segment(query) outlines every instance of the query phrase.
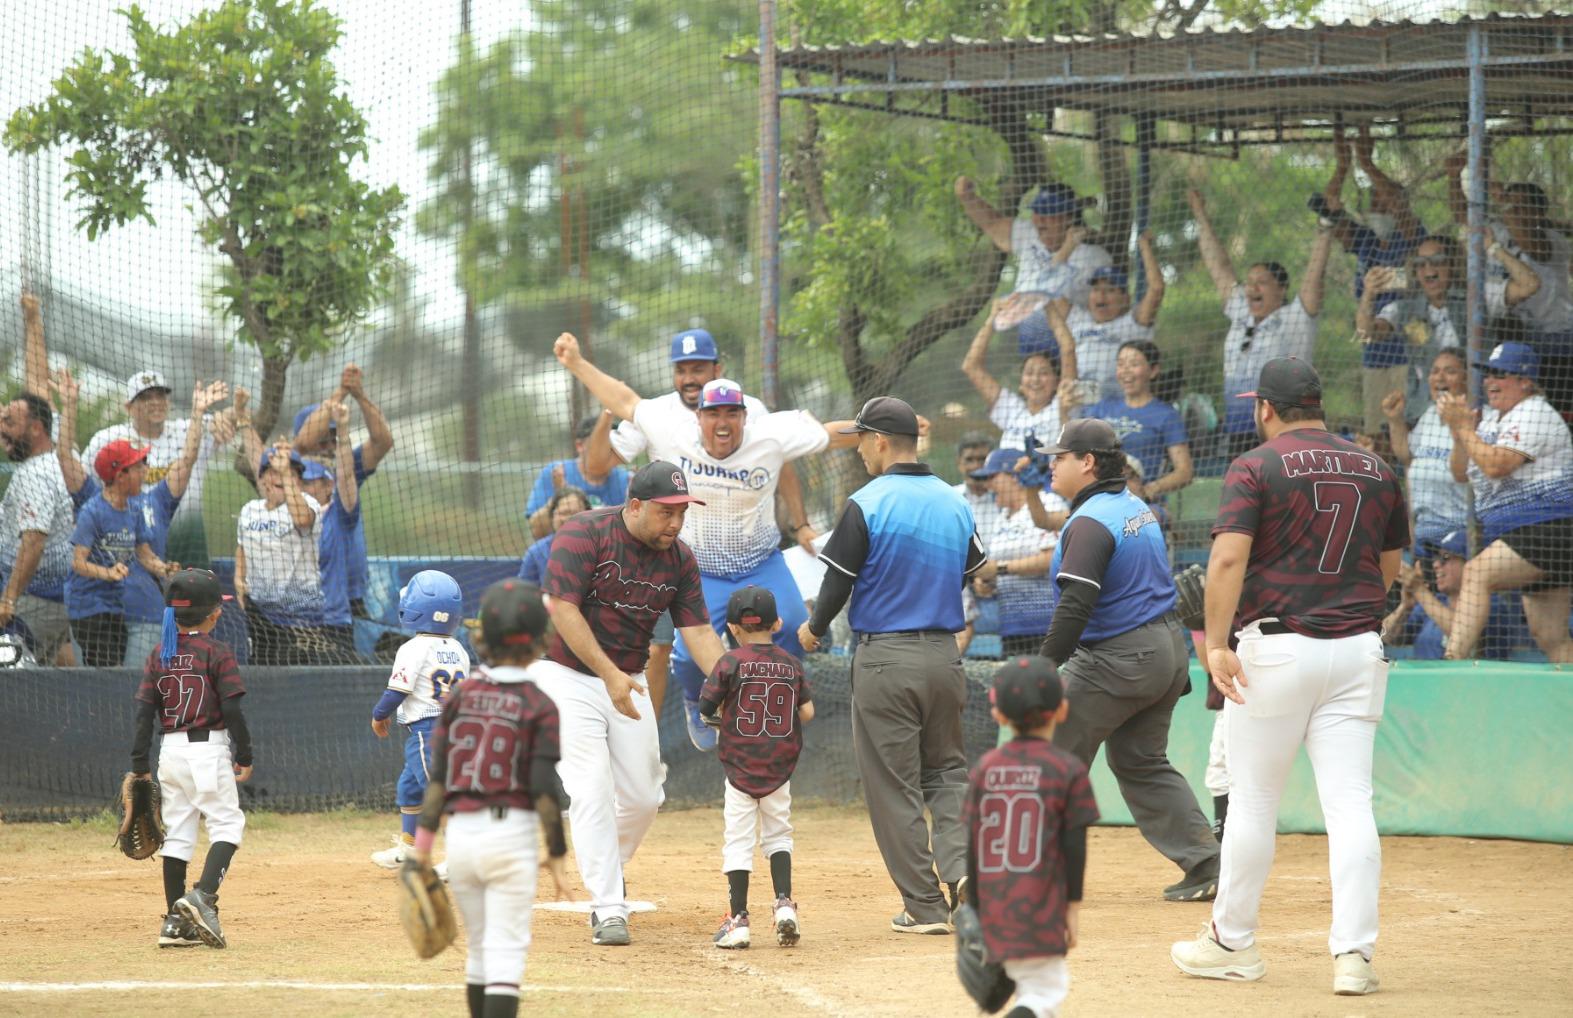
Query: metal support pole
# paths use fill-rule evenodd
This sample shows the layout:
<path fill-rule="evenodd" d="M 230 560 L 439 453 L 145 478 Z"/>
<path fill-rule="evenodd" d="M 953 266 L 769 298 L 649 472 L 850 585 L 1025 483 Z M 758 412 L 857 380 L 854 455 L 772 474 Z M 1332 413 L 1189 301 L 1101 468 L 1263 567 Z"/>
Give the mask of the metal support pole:
<path fill-rule="evenodd" d="M 1137 130 L 1138 162 L 1136 207 L 1136 232 L 1137 238 L 1151 226 L 1151 151 L 1156 135 L 1156 114 L 1142 113 L 1137 116 L 1136 126 Z M 1138 303 L 1144 298 L 1147 287 L 1145 267 L 1140 258 L 1138 242 L 1138 254 L 1131 262 L 1135 283 L 1134 299 Z"/>
<path fill-rule="evenodd" d="M 762 399 L 770 409 L 778 409 L 779 390 L 780 214 L 779 174 L 780 146 L 781 79 L 776 46 L 776 0 L 759 0 L 759 155 L 760 159 L 759 208 L 760 344 Z"/>
<path fill-rule="evenodd" d="M 470 384 L 482 378 L 480 340 L 472 264 L 465 262 L 461 254 L 461 286 L 464 296 L 463 343 L 461 357 L 463 377 Z M 462 427 L 462 460 L 467 464 L 478 464 L 481 458 L 480 415 L 481 392 L 477 391 L 460 396 Z M 473 176 L 473 143 L 467 141 L 461 154 L 461 172 L 465 197 L 462 219 L 461 235 L 468 241 L 476 215 Z M 473 58 L 471 27 L 471 0 L 461 0 L 460 15 L 461 46 L 467 60 Z M 483 499 L 483 478 L 479 471 L 465 474 L 463 483 L 465 503 L 479 506 Z M 465 68 L 462 73 L 469 74 L 471 68 Z"/>
<path fill-rule="evenodd" d="M 1469 393 L 1478 400 L 1483 390 L 1481 372 L 1478 366 L 1485 339 L 1485 287 L 1486 259 L 1483 239 L 1488 188 L 1485 119 L 1486 88 L 1484 62 L 1487 56 L 1485 35 L 1478 26 L 1471 26 L 1467 39 L 1466 59 L 1468 70 L 1468 118 L 1467 164 L 1469 177 L 1467 196 L 1467 255 L 1468 365 Z M 1471 524 L 1471 554 L 1478 552 L 1475 528 Z M 1471 499 L 1470 522 L 1474 524 L 1474 507 Z"/>

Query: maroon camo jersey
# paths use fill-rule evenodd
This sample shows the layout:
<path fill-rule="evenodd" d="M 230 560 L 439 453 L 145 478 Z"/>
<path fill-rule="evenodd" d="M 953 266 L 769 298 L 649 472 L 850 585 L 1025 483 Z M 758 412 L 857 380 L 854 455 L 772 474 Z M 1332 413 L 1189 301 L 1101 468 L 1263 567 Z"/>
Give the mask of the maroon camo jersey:
<path fill-rule="evenodd" d="M 451 694 L 433 731 L 433 759 L 441 759 L 447 796 L 446 811 L 458 813 L 477 811 L 491 806 L 532 809 L 537 791 L 530 788 L 531 763 L 541 759 L 553 767 L 560 758 L 559 717 L 554 702 L 531 681 L 498 682 L 483 669 L 475 671 Z"/>
<path fill-rule="evenodd" d="M 1085 764 L 1043 739 L 1019 736 L 982 756 L 970 776 L 963 817 L 978 883 L 974 893 L 989 959 L 995 962 L 1066 954 L 1065 931 L 1067 882 L 1063 849 L 1064 831 L 1093 824 L 1099 816 Z"/>
<path fill-rule="evenodd" d="M 718 731 L 718 756 L 728 781 L 737 789 L 758 799 L 767 796 L 789 781 L 803 746 L 797 707 L 810 701 L 811 693 L 800 663 L 792 654 L 772 643 L 744 645 L 721 656 L 699 695 L 702 712 L 719 703 L 722 722 Z"/>
<path fill-rule="evenodd" d="M 176 653 L 165 667 L 160 662 L 160 652 L 156 649 L 149 655 L 135 699 L 155 706 L 161 733 L 166 733 L 225 728 L 220 701 L 246 693 L 232 649 L 207 634 L 192 632 L 179 634 Z"/>
<path fill-rule="evenodd" d="M 1379 631 L 1387 602 L 1380 571 L 1380 553 L 1406 547 L 1410 537 L 1404 496 L 1393 470 L 1380 458 L 1321 429 L 1296 428 L 1234 459 L 1225 477 L 1218 516 L 1211 534 L 1240 533 L 1254 536 L 1234 629 L 1259 619 L 1275 618 L 1299 635 L 1327 639 Z"/>
<path fill-rule="evenodd" d="M 659 617 L 670 608 L 676 628 L 710 623 L 697 565 L 690 549 L 679 538 L 665 552 L 653 549 L 634 538 L 622 520 L 622 505 L 581 512 L 562 525 L 553 539 L 543 592 L 578 605 L 599 645 L 617 667 L 631 674 L 644 670 L 650 639 Z M 591 673 L 554 629 L 548 648 L 548 658 L 582 673 Z"/>

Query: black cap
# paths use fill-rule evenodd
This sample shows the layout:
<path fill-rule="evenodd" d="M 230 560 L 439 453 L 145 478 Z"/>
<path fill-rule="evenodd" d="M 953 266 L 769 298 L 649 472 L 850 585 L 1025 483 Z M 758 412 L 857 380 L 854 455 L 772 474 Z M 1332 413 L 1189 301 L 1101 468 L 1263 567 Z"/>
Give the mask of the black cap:
<path fill-rule="evenodd" d="M 839 430 L 843 434 L 854 434 L 862 432 L 873 432 L 881 434 L 917 437 L 919 433 L 918 417 L 910 405 L 901 399 L 890 396 L 873 397 L 865 403 L 857 415 L 853 427 Z"/>
<path fill-rule="evenodd" d="M 1023 655 L 1008 659 L 994 675 L 990 693 L 991 704 L 1009 720 L 1019 723 L 1032 719 L 1034 715 L 1043 716 L 1053 714 L 1063 700 L 1064 688 L 1054 663 L 1048 657 Z"/>
<path fill-rule="evenodd" d="M 480 620 L 481 638 L 488 649 L 499 650 L 505 647 L 532 647 L 538 645 L 546 632 L 548 616 L 539 587 L 516 579 L 507 579 L 493 583 L 484 591 L 480 604 Z"/>
<path fill-rule="evenodd" d="M 727 623 L 736 624 L 771 626 L 777 621 L 778 617 L 776 602 L 773 593 L 767 589 L 756 585 L 750 585 L 736 590 L 730 595 L 727 605 Z"/>
<path fill-rule="evenodd" d="M 1260 399 L 1278 404 L 1307 408 L 1319 408 L 1322 404 L 1323 387 L 1319 374 L 1308 362 L 1295 358 L 1276 358 L 1263 365 L 1255 391 L 1240 393 L 1237 398 Z"/>
<path fill-rule="evenodd" d="M 1057 440 L 1040 449 L 1042 455 L 1053 456 L 1066 452 L 1081 456 L 1097 452 L 1116 452 L 1122 450 L 1121 440 L 1111 425 L 1102 419 L 1094 418 L 1080 418 L 1065 424 Z"/>
<path fill-rule="evenodd" d="M 215 574 L 206 569 L 188 568 L 180 571 L 170 578 L 165 589 L 165 606 L 180 610 L 210 611 L 229 597 L 225 595 Z"/>
<path fill-rule="evenodd" d="M 638 471 L 630 484 L 628 494 L 630 500 L 634 499 L 672 504 L 693 503 L 701 505 L 706 503 L 690 494 L 686 477 L 678 467 L 667 461 L 654 461 Z"/>

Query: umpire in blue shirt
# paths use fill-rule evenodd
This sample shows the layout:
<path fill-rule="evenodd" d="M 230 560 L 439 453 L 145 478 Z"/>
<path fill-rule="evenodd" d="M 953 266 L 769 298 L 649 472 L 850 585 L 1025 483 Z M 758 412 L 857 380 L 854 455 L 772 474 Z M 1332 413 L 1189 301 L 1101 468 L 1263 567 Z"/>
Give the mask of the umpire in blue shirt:
<path fill-rule="evenodd" d="M 1216 895 L 1220 847 L 1190 787 L 1166 757 L 1173 706 L 1189 689 L 1189 638 L 1174 612 L 1177 596 L 1160 524 L 1146 502 L 1129 492 L 1124 478 L 1125 458 L 1118 435 L 1106 421 L 1086 417 L 1066 424 L 1057 442 L 1042 451 L 1053 458 L 1051 487 L 1073 507 L 1049 564 L 1057 601 L 1041 653 L 1059 665 L 1071 708 L 1069 717 L 1057 727 L 1053 743 L 1090 765 L 1101 744 L 1107 744 L 1106 759 L 1140 832 L 1155 848 L 1185 871 L 1181 880 L 1163 891 L 1169 901 L 1210 900 Z"/>
<path fill-rule="evenodd" d="M 905 905 L 892 922 L 894 932 L 947 935 L 966 864 L 966 833 L 960 821 L 968 777 L 961 724 L 967 683 L 954 635 L 964 628 L 961 597 L 965 581 L 986 559 L 967 500 L 917 459 L 918 417 L 907 403 L 894 397 L 877 397 L 866 402 L 848 433 L 862 433 L 857 450 L 873 480 L 852 495 L 820 557 L 828 567 L 811 617 L 798 631 L 805 650 L 812 651 L 850 596 L 850 623 L 856 637 L 851 677 L 853 746 L 877 847 Z"/>

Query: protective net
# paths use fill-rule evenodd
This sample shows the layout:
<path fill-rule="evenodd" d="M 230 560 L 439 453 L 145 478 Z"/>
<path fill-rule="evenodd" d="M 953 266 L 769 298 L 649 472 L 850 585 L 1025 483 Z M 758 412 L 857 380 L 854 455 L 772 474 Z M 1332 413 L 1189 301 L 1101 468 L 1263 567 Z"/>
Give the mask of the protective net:
<path fill-rule="evenodd" d="M 1226 466 L 1256 439 L 1250 390 L 1270 357 L 1300 355 L 1320 370 L 1328 427 L 1389 460 L 1403 475 L 1416 537 L 1383 627 L 1395 655 L 1567 660 L 1573 556 L 1573 314 L 1568 237 L 1573 19 L 1546 5 L 1258 2 L 1071 5 L 607 0 L 516 3 L 149 3 L 131 15 L 65 0 L 4 34 L 7 202 L 0 204 L 0 284 L 18 312 L 0 317 L 9 463 L 0 526 L 0 656 L 45 664 L 140 665 L 157 639 L 164 564 L 209 564 L 241 601 L 224 631 L 250 665 L 292 667 L 386 664 L 399 646 L 398 592 L 422 568 L 458 578 L 470 613 L 493 578 L 542 575 L 553 529 L 574 510 L 623 500 L 631 469 L 686 442 L 701 384 L 723 375 L 775 408 L 846 420 L 872 395 L 899 394 L 930 421 L 923 456 L 968 492 L 994 558 L 1020 567 L 968 591 L 974 659 L 1033 643 L 1049 622 L 1044 563 L 1063 509 L 1006 455 L 1081 414 L 1112 421 L 1131 456 L 1131 482 L 1165 524 L 1175 567 L 1205 560 Z M 810 600 L 819 587 L 811 552 L 867 472 L 801 417 L 769 422 L 755 405 L 738 460 L 713 453 L 738 436 L 707 432 L 685 471 L 729 499 L 688 531 L 707 576 L 754 576 L 772 547 L 784 549 L 778 601 Z M 114 494 L 143 469 L 136 502 Z"/>

